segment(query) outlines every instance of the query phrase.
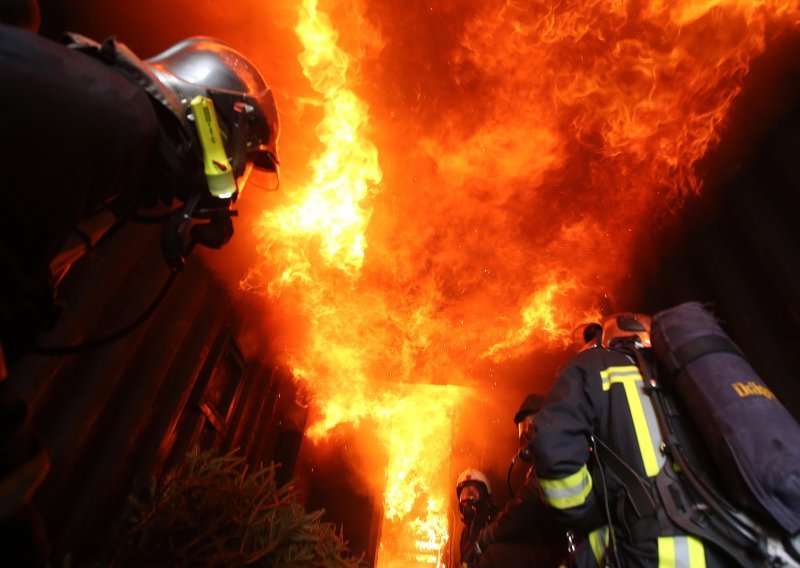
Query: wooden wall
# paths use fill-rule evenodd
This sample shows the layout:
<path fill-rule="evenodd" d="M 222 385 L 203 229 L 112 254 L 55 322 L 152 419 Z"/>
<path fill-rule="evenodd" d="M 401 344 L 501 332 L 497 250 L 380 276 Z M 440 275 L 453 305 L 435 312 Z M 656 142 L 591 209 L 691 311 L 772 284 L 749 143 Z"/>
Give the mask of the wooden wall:
<path fill-rule="evenodd" d="M 284 463 L 280 471 L 284 482 L 291 478 L 307 411 L 294 403 L 294 384 L 288 373 L 254 356 L 245 357 L 238 346 L 242 323 L 241 307 L 205 266 L 196 252 L 154 314 L 122 340 L 82 354 L 56 357 L 29 355 L 13 368 L 12 380 L 31 407 L 34 426 L 48 447 L 53 467 L 35 497 L 53 543 L 55 560 L 71 554 L 80 560 L 102 552 L 126 515 L 127 496 L 147 489 L 153 478 L 173 467 L 194 445 L 226 451 L 238 448 L 251 464 L 273 460 Z M 64 302 L 64 312 L 56 328 L 41 338 L 40 345 L 69 345 L 100 337 L 135 319 L 156 296 L 170 275 L 159 252 L 159 227 L 127 226 L 74 266 L 60 287 L 59 295 Z"/>

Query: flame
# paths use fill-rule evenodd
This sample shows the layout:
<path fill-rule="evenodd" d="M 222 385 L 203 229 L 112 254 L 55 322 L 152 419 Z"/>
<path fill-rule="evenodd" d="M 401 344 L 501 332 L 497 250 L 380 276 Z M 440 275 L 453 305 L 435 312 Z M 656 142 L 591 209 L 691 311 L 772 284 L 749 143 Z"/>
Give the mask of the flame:
<path fill-rule="evenodd" d="M 314 283 L 314 268 L 306 255 L 308 242 L 319 237 L 317 252 L 325 265 L 337 268 L 353 279 L 362 264 L 366 245 L 364 235 L 371 211 L 361 204 L 381 180 L 382 173 L 378 164 L 376 147 L 361 133 L 368 120 L 367 105 L 346 87 L 349 58 L 336 44 L 338 36 L 326 14 L 316 10 L 317 2 L 308 0 L 303 3 L 296 32 L 304 41 L 305 50 L 300 57 L 301 64 L 315 91 L 321 94 L 324 118 L 316 130 L 320 139 L 327 142 L 325 151 L 313 161 L 314 176 L 297 204 L 271 213 L 267 212 L 261 220 L 262 229 L 280 237 L 284 256 L 280 273 L 273 283 L 273 290 L 299 282 Z"/>
<path fill-rule="evenodd" d="M 449 448 L 442 447 L 438 463 L 427 455 L 431 448 L 449 444 L 451 425 L 447 417 L 459 399 L 457 387 L 439 387 L 433 397 L 430 388 L 419 387 L 410 392 L 390 383 L 374 384 L 376 378 L 389 379 L 392 373 L 378 373 L 363 366 L 373 358 L 362 346 L 364 331 L 381 328 L 373 320 L 382 313 L 380 297 L 373 297 L 375 304 L 370 306 L 370 294 L 357 290 L 366 247 L 365 232 L 372 213 L 366 203 L 382 179 L 375 145 L 367 138 L 368 105 L 346 86 L 350 57 L 337 45 L 338 37 L 327 14 L 319 10 L 316 0 L 304 1 L 296 31 L 305 48 L 299 59 L 316 92 L 321 96 L 324 118 L 316 130 L 326 149 L 312 161 L 313 173 L 311 181 L 297 196 L 296 204 L 263 213 L 256 230 L 272 237 L 264 247 L 276 261 L 275 277 L 269 284 L 269 292 L 277 296 L 294 287 L 303 291 L 300 312 L 311 319 L 307 356 L 292 360 L 295 376 L 308 378 L 322 402 L 323 416 L 307 433 L 312 440 L 324 435 L 337 424 L 369 418 L 377 423 L 376 432 L 385 433 L 384 445 L 389 456 L 384 507 L 386 519 L 398 528 L 406 517 L 417 515 L 410 525 L 412 534 L 404 536 L 420 553 L 413 556 L 424 563 L 439 563 L 439 553 L 447 539 L 448 527 L 445 501 L 448 479 L 439 475 L 438 485 L 431 480 L 449 456 Z M 348 384 L 345 397 L 321 382 L 336 369 Z M 425 406 L 429 406 L 427 428 L 421 433 L 417 423 Z M 382 564 L 388 567 L 395 561 L 384 552 Z M 335 296 L 327 285 L 344 287 Z M 419 510 L 420 499 L 428 499 L 424 512 Z M 365 306 L 379 312 L 364 315 Z M 439 497 L 425 497 L 435 490 Z M 401 557 L 408 558 L 407 552 L 399 551 Z"/>
<path fill-rule="evenodd" d="M 286 362 L 312 386 L 319 415 L 307 434 L 314 440 L 329 434 L 341 423 L 366 424 L 380 436 L 387 459 L 380 566 L 438 563 L 447 535 L 448 462 L 453 442 L 452 416 L 467 397 L 465 388 L 498 378 L 481 366 L 518 358 L 538 347 L 563 350 L 575 325 L 599 316 L 599 298 L 622 287 L 636 245 L 663 209 L 677 211 L 685 197 L 702 189 L 694 167 L 718 139 L 751 60 L 763 52 L 773 34 L 800 26 L 800 7 L 790 0 L 656 0 L 626 3 L 621 0 L 438 1 L 422 7 L 402 2 L 342 5 L 303 0 L 295 30 L 304 48 L 299 61 L 317 97 L 299 99 L 323 113 L 316 130 L 322 149 L 310 162 L 311 176 L 303 187 L 282 188 L 289 203 L 263 212 L 256 228 L 262 257 L 242 286 L 267 291 L 273 300 L 305 323 L 287 349 Z M 525 387 L 542 390 L 549 385 L 540 382 Z"/>
<path fill-rule="evenodd" d="M 543 334 L 552 345 L 560 343 L 566 347 L 572 342 L 569 323 L 563 316 L 564 312 L 559 309 L 562 304 L 565 308 L 569 306 L 568 298 L 570 293 L 574 292 L 578 287 L 576 280 L 565 276 L 560 280 L 553 280 L 543 288 L 536 291 L 524 301 L 519 317 L 520 321 L 509 329 L 506 339 L 493 345 L 484 353 L 484 357 L 492 357 L 500 353 L 508 353 L 515 347 L 526 344 L 536 333 Z M 585 321 L 597 321 L 600 317 L 600 313 L 596 311 L 586 311 L 581 319 Z"/>

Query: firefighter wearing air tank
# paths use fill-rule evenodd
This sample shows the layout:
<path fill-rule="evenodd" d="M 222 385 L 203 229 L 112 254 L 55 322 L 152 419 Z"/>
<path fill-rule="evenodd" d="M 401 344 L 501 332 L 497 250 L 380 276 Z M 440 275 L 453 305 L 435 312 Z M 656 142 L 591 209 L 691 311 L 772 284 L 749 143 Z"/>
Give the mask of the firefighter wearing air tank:
<path fill-rule="evenodd" d="M 631 469 L 633 479 L 654 479 L 666 462 L 657 417 L 638 366 L 634 351 L 650 351 L 649 317 L 636 314 L 619 314 L 585 328 L 586 346 L 563 367 L 541 410 L 535 417 L 535 434 L 532 447 L 544 498 L 558 520 L 584 538 L 575 554 L 577 566 L 677 566 L 696 567 L 725 565 L 707 542 L 681 532 L 657 511 L 642 511 L 639 501 L 631 498 L 633 491 L 617 474 L 621 468 L 610 468 L 608 462 L 614 459 Z"/>

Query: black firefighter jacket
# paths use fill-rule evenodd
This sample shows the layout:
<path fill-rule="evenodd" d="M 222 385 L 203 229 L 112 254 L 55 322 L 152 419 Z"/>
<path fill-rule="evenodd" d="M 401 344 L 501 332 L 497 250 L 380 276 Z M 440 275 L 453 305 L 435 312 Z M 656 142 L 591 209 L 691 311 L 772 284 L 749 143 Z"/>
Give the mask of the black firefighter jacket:
<path fill-rule="evenodd" d="M 672 531 L 676 536 L 650 534 L 644 538 L 639 529 L 642 525 L 625 494 L 624 485 L 606 468 L 596 468 L 594 459 L 590 464 L 590 437 L 595 435 L 643 478 L 654 478 L 666 461 L 661 451 L 661 435 L 649 396 L 644 389 L 642 376 L 631 355 L 625 352 L 595 347 L 578 353 L 560 371 L 556 382 L 535 419 L 536 433 L 533 449 L 545 501 L 559 520 L 586 538 L 577 557 L 579 566 L 603 566 L 608 560 L 610 535 L 604 506 L 607 502 L 613 524 L 618 558 L 624 566 L 699 567 L 725 565 L 718 560 L 717 554 L 697 538 Z"/>
<path fill-rule="evenodd" d="M 477 539 L 479 544 L 485 553 L 477 565 L 479 568 L 496 566 L 504 568 L 556 568 L 567 552 L 565 533 L 554 520 L 552 514 L 541 498 L 541 489 L 532 467 L 528 472 L 525 482 L 516 499 L 508 503 L 492 522 L 483 529 Z"/>

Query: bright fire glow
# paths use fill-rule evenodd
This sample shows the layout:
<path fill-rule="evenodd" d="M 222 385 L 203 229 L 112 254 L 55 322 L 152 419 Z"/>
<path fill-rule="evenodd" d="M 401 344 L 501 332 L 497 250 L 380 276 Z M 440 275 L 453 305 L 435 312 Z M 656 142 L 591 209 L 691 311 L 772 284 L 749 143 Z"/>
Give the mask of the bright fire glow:
<path fill-rule="evenodd" d="M 243 285 L 268 290 L 273 301 L 296 315 L 303 331 L 285 355 L 295 374 L 311 384 L 319 416 L 308 432 L 313 439 L 325 436 L 340 423 L 366 424 L 380 436 L 387 461 L 380 566 L 434 565 L 447 536 L 452 421 L 469 387 L 489 384 L 481 365 L 517 358 L 538 348 L 563 349 L 574 326 L 598 314 L 600 297 L 623 284 L 635 244 L 662 209 L 677 210 L 684 195 L 701 190 L 694 167 L 716 140 L 751 60 L 764 50 L 772 34 L 800 25 L 797 1 L 679 0 L 577 0 L 428 2 L 374 2 L 369 5 L 303 0 L 296 29 L 303 51 L 299 59 L 323 117 L 316 128 L 322 150 L 310 161 L 311 175 L 304 187 L 282 187 L 288 204 L 263 212 L 257 227 L 263 257 Z"/>

